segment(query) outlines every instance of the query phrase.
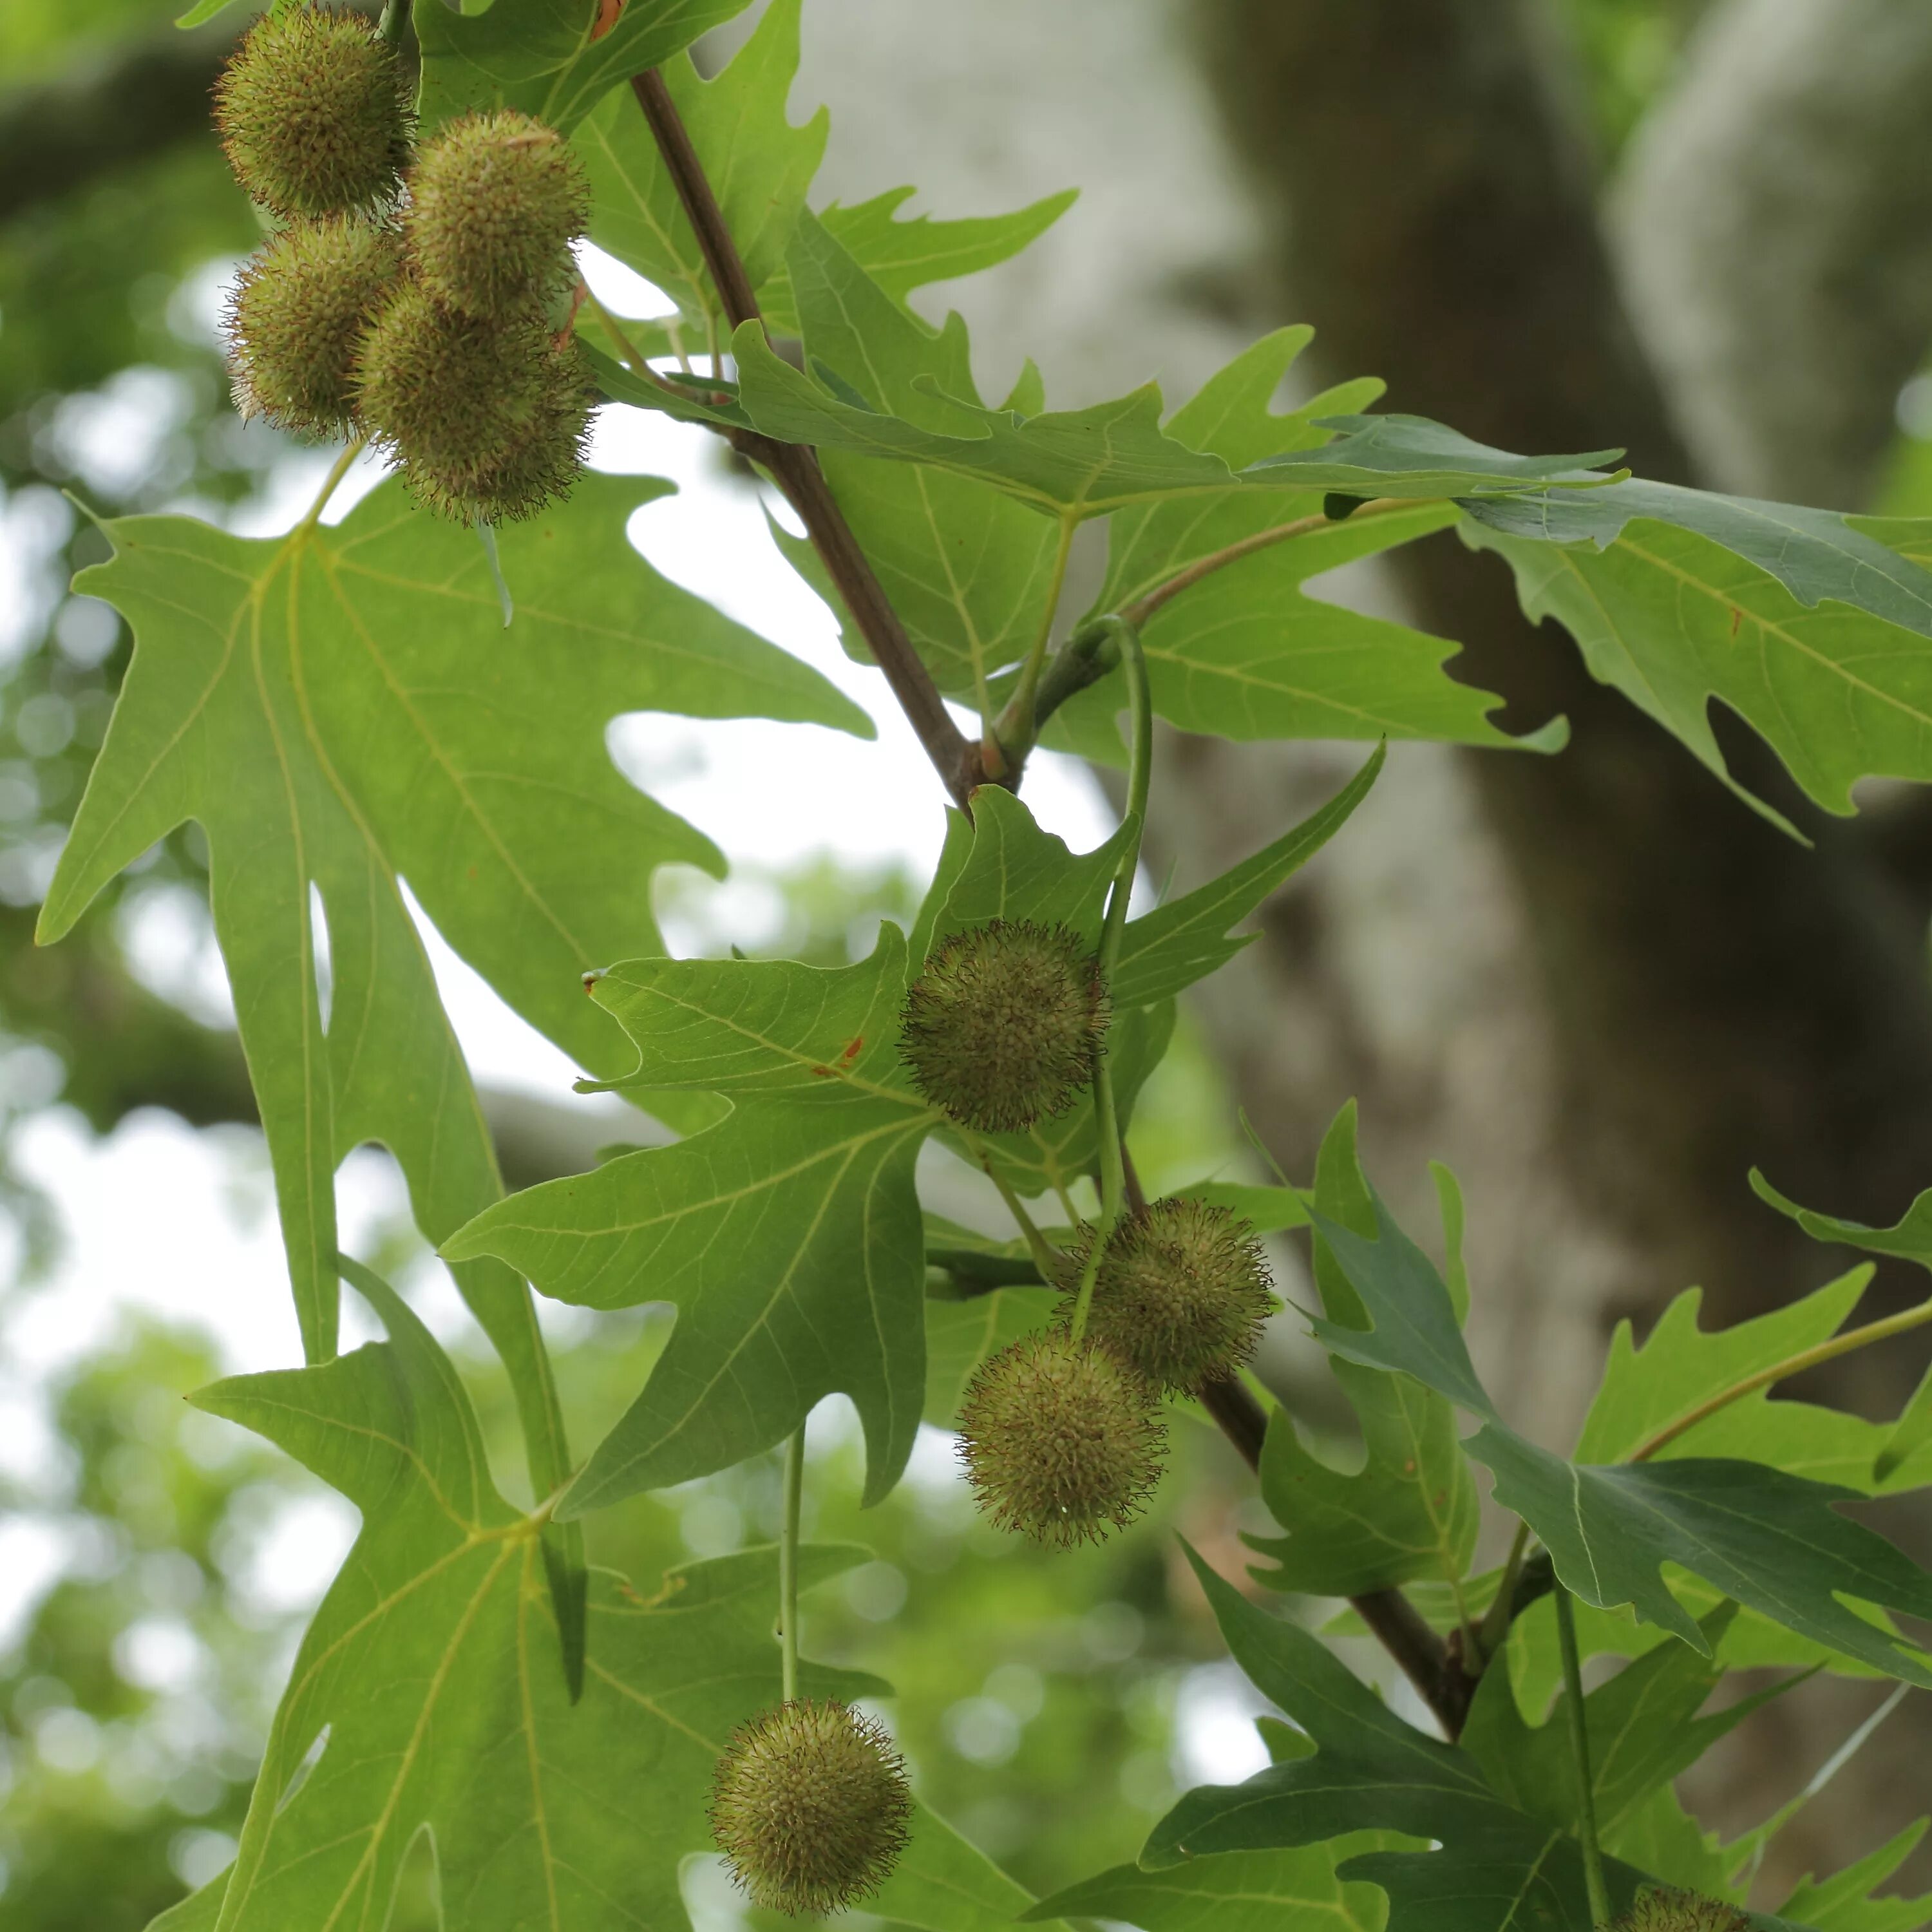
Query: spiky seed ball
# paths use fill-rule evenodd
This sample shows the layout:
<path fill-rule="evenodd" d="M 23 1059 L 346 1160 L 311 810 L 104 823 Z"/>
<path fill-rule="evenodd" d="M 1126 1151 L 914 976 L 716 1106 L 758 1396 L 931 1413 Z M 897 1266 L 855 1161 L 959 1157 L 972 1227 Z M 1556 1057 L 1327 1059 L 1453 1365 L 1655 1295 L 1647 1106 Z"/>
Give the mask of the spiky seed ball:
<path fill-rule="evenodd" d="M 470 320 L 440 308 L 417 284 L 400 286 L 362 340 L 354 372 L 357 407 L 364 424 L 402 459 L 410 489 L 426 505 L 458 520 L 500 521 L 530 514 L 568 489 L 580 468 L 595 384 L 580 350 L 568 340 L 560 346 L 536 314 L 502 323 Z"/>
<path fill-rule="evenodd" d="M 795 1915 L 840 1911 L 873 1893 L 890 1874 L 908 1840 L 911 1804 L 904 1766 L 882 1726 L 850 1706 L 835 1701 L 799 1700 L 767 1710 L 741 1727 L 716 1768 L 710 1813 L 712 1834 L 738 1885 L 757 1905 Z"/>
<path fill-rule="evenodd" d="M 981 1364 L 970 1384 L 959 1415 L 962 1461 L 980 1505 L 1000 1528 L 1018 1531 L 1042 1544 L 1063 1548 L 1104 1538 L 1108 1527 L 1124 1527 L 1137 1516 L 1161 1474 L 1166 1432 L 1154 1407 L 1155 1391 L 1112 1354 L 1052 1330 L 1026 1336 Z"/>
<path fill-rule="evenodd" d="M 910 989 L 902 1017 L 901 1055 L 920 1090 L 954 1120 L 982 1132 L 1024 1129 L 1040 1118 L 1065 1113 L 1090 1084 L 1110 1016 L 1106 992 L 1095 960 L 1078 937 L 1064 926 L 997 919 L 949 936 L 931 955 Z"/>
<path fill-rule="evenodd" d="M 411 123 L 406 82 L 394 49 L 377 34 L 374 22 L 359 14 L 300 7 L 261 16 L 224 70 L 215 88 L 215 122 L 236 178 L 254 199 L 286 218 L 373 207 L 394 194 L 410 152 Z"/>
<path fill-rule="evenodd" d="M 358 216 L 338 214 L 292 224 L 271 237 L 246 264 L 230 294 L 225 322 L 237 402 L 245 415 L 259 414 L 278 426 L 320 437 L 343 434 L 352 423 L 353 366 L 362 337 L 400 272 L 401 248 L 395 231 Z"/>
<path fill-rule="evenodd" d="M 1178 1391 L 1191 1390 L 1204 1380 L 1232 1373 L 1252 1356 L 1264 1323 L 1276 1305 L 1265 1256 L 1248 1224 L 1226 1208 L 1182 1196 L 1160 1200 L 1120 1221 L 1106 1246 L 1095 1278 L 1085 1334 L 1158 1388 Z M 1070 1327 L 1093 1233 L 1090 1227 L 1067 1257 L 1060 1283 L 1068 1291 L 1056 1318 L 1063 1328 Z"/>
<path fill-rule="evenodd" d="M 1657 1887 L 1642 1892 L 1631 1910 L 1616 1919 L 1601 1932 L 1749 1932 L 1750 1921 L 1743 1912 L 1731 1904 L 1684 1890 Z"/>
<path fill-rule="evenodd" d="M 569 244 L 585 230 L 590 193 L 580 164 L 556 130 L 519 112 L 504 110 L 466 116 L 448 123 L 423 146 L 410 177 L 407 228 L 419 278 L 436 302 L 464 314 L 501 319 L 541 304 L 574 278 Z"/>

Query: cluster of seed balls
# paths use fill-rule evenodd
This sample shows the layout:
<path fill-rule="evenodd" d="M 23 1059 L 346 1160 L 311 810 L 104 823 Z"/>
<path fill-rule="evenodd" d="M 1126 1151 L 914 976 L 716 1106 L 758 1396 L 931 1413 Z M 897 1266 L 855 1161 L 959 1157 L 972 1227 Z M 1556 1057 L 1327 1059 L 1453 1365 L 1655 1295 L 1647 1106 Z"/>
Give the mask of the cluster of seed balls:
<path fill-rule="evenodd" d="M 1159 1479 L 1164 1448 L 1160 1398 L 1232 1372 L 1248 1358 L 1274 1301 L 1264 1259 L 1248 1227 L 1220 1207 L 1179 1198 L 1157 1202 L 1117 1226 L 1102 1251 L 1082 1334 L 1072 1333 L 1078 1288 L 1092 1252 L 1094 1231 L 1084 1228 L 1057 1270 L 1063 1298 L 1052 1324 L 988 1359 L 974 1376 L 960 1415 L 963 1456 L 977 1499 L 997 1524 L 1065 1548 L 1131 1521 Z M 902 1015 L 900 1053 L 920 1090 L 959 1126 L 981 1133 L 1017 1130 L 1070 1110 L 1089 1091 L 1108 1028 L 1108 993 L 1091 952 L 1066 927 L 998 920 L 948 936 L 926 959 Z M 765 1712 L 740 1730 L 718 1768 L 711 1810 L 713 1834 L 740 1886 L 756 1904 L 794 1914 L 841 1910 L 875 1893 L 904 1846 L 910 1804 L 903 1766 L 881 1730 L 847 1705 L 799 1700 Z"/>
<path fill-rule="evenodd" d="M 556 132 L 514 111 L 473 114 L 448 122 L 418 148 L 397 52 L 359 14 L 302 8 L 263 16 L 250 32 L 217 83 L 215 120 L 237 180 L 278 225 L 239 276 L 226 319 L 237 400 L 244 412 L 308 436 L 368 436 L 398 459 L 416 499 L 454 520 L 491 523 L 527 516 L 568 489 L 580 468 L 595 386 L 584 358 L 550 313 L 575 280 L 569 246 L 587 220 L 587 190 L 577 162 Z"/>
<path fill-rule="evenodd" d="M 1095 1230 L 1083 1228 L 1056 1270 L 1063 1299 L 1051 1325 L 986 1360 L 970 1384 L 959 1418 L 963 1461 L 979 1502 L 998 1526 L 1064 1548 L 1132 1520 L 1160 1478 L 1166 1440 L 1160 1400 L 1232 1374 L 1250 1356 L 1274 1301 L 1266 1261 L 1249 1227 L 1226 1208 L 1188 1198 L 1159 1200 L 1119 1221 L 1100 1252 L 1084 1323 L 1075 1334 L 1078 1288 L 1093 1256 Z M 914 1082 L 929 1100 L 962 1126 L 985 1133 L 1023 1129 L 1076 1106 L 1089 1091 L 1110 1021 L 1108 992 L 1090 950 L 1066 926 L 996 920 L 948 936 L 927 958 L 902 1014 L 901 1053 Z"/>

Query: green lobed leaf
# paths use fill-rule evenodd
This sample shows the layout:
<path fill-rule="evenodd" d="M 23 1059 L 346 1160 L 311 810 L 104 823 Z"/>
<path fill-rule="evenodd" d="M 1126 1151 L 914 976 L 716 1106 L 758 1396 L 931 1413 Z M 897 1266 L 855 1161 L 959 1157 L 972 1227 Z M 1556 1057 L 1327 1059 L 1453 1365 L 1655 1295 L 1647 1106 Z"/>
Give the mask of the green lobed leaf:
<path fill-rule="evenodd" d="M 1369 497 L 1394 496 L 1478 499 L 1498 493 L 1515 496 L 1526 490 L 1550 490 L 1564 500 L 1571 495 L 1594 493 L 1617 478 L 1585 473 L 1616 460 L 1623 452 L 1610 449 L 1568 455 L 1525 458 L 1478 443 L 1449 427 L 1414 415 L 1330 415 L 1316 422 L 1315 428 L 1335 432 L 1334 440 L 1318 448 L 1300 448 L 1265 456 L 1252 466 L 1256 470 L 1286 472 L 1321 491 Z"/>
<path fill-rule="evenodd" d="M 1888 1880 L 1916 1847 L 1932 1821 L 1922 1820 L 1905 1829 L 1878 1850 L 1821 1882 L 1807 1877 L 1779 1908 L 1780 1916 L 1822 1932 L 1921 1932 L 1932 1920 L 1932 1894 L 1910 1898 L 1894 1895 L 1873 1897 L 1875 1888 Z"/>
<path fill-rule="evenodd" d="M 1368 1240 L 1316 1211 L 1312 1221 L 1363 1303 L 1372 1327 L 1361 1330 L 1324 1320 L 1313 1324 L 1326 1347 L 1346 1359 L 1410 1374 L 1483 1419 L 1484 1426 L 1464 1447 L 1495 1472 L 1496 1502 L 1522 1517 L 1550 1552 L 1559 1580 L 1582 1601 L 1604 1609 L 1631 1603 L 1639 1616 L 1701 1647 L 1697 1623 L 1664 1583 L 1659 1565 L 1673 1562 L 1799 1635 L 1910 1682 L 1932 1684 L 1932 1666 L 1892 1634 L 1848 1610 L 1842 1598 L 1918 1616 L 1932 1614 L 1932 1577 L 1882 1538 L 1838 1514 L 1832 1505 L 1859 1494 L 1842 1486 L 1810 1482 L 1756 1462 L 1696 1457 L 1606 1466 L 1568 1462 L 1515 1435 L 1502 1420 L 1472 1366 L 1446 1286 L 1374 1196 L 1378 1238 Z"/>
<path fill-rule="evenodd" d="M 1317 1844 L 1356 1829 L 1392 1831 L 1437 1843 L 1438 1851 L 1376 1852 L 1348 1859 L 1338 1875 L 1378 1885 L 1389 1895 L 1388 1932 L 1585 1932 L 1590 1925 L 1580 1847 L 1564 1830 L 1532 1817 L 1495 1792 L 1473 1756 L 1407 1725 L 1311 1634 L 1253 1606 L 1189 1552 L 1231 1652 L 1259 1690 L 1289 1715 L 1315 1743 L 1314 1753 L 1274 1764 L 1238 1786 L 1201 1786 L 1186 1794 L 1154 1829 L 1141 1857 L 1143 1868 L 1160 1872 L 1209 1855 Z M 1607 1874 L 1616 1908 L 1628 1909 L 1642 1875 L 1612 1859 Z"/>
<path fill-rule="evenodd" d="M 1024 1914 L 1024 1920 L 1096 1918 L 1138 1927 L 1144 1932 L 1382 1932 L 1388 1915 L 1383 1898 L 1374 1886 L 1337 1876 L 1336 1864 L 1387 1838 L 1388 1834 L 1353 1834 L 1327 1845 L 1193 1858 L 1182 1866 L 1155 1873 L 1123 1864 L 1054 1894 Z"/>
<path fill-rule="evenodd" d="M 575 1479 L 562 1508 L 571 1516 L 736 1463 L 789 1435 L 825 1394 L 850 1394 L 866 1426 L 868 1502 L 890 1490 L 909 1455 L 923 1398 L 922 1264 L 913 1162 L 931 1123 L 923 1108 L 848 1093 L 824 1102 L 777 1101 L 741 1107 L 722 1124 L 673 1145 L 619 1157 L 586 1175 L 543 1184 L 482 1214 L 445 1246 L 452 1256 L 497 1253 L 529 1275 L 546 1294 L 581 1306 L 608 1309 L 668 1301 L 678 1306 L 679 1322 L 644 1390 Z"/>
<path fill-rule="evenodd" d="M 822 107 L 806 124 L 793 127 L 785 104 L 798 68 L 802 0 L 779 0 L 767 9 L 745 44 L 714 80 L 703 80 L 686 52 L 663 64 L 664 76 L 754 287 L 776 270 L 824 150 L 830 116 Z M 721 319 L 701 251 L 646 120 L 628 88 L 615 88 L 582 122 L 572 138 L 592 190 L 590 238 L 670 296 L 687 321 L 700 327 Z"/>
<path fill-rule="evenodd" d="M 1639 1349 L 1626 1321 L 1613 1334 L 1603 1382 L 1585 1422 L 1576 1453 L 1580 1460 L 1608 1462 L 1630 1456 L 1664 1431 L 1683 1423 L 1714 1396 L 1826 1342 L 1842 1328 L 1866 1289 L 1874 1270 L 1863 1265 L 1787 1306 L 1713 1333 L 1696 1325 L 1701 1292 L 1691 1289 L 1671 1302 Z M 1712 1455 L 1772 1462 L 1786 1472 L 1879 1493 L 1932 1481 L 1932 1459 L 1911 1448 L 1882 1470 L 1876 1466 L 1912 1419 L 1910 1407 L 1897 1427 L 1783 1396 L 1766 1387 L 1730 1402 L 1675 1438 L 1657 1453 L 1662 1459 Z"/>
<path fill-rule="evenodd" d="M 902 186 L 848 207 L 833 202 L 818 216 L 827 232 L 895 302 L 904 306 L 914 291 L 930 284 L 974 274 L 1012 258 L 1046 232 L 1078 198 L 1076 188 L 1048 195 L 1018 210 L 994 216 L 958 218 L 898 218 L 898 211 L 916 190 Z M 769 328 L 779 334 L 800 334 L 802 328 L 788 270 L 782 264 L 758 290 Z"/>
<path fill-rule="evenodd" d="M 126 615 L 136 636 L 134 661 L 42 910 L 40 937 L 56 940 L 116 873 L 188 818 L 207 833 L 213 914 L 268 1142 L 304 1346 L 313 1359 L 332 1352 L 334 1324 L 334 1166 L 359 1140 L 379 1138 L 397 1151 L 424 1232 L 439 1240 L 498 1192 L 486 1135 L 398 882 L 405 874 L 440 932 L 525 1016 L 592 1066 L 611 1043 L 578 989 L 586 967 L 658 946 L 646 902 L 651 869 L 671 860 L 719 867 L 710 842 L 622 778 L 603 746 L 610 718 L 634 709 L 808 719 L 864 731 L 870 722 L 818 675 L 656 575 L 623 537 L 628 514 L 667 485 L 586 476 L 572 503 L 501 533 L 500 554 L 520 604 L 517 626 L 503 630 L 488 558 L 471 532 L 409 508 L 397 484 L 378 489 L 333 530 L 308 523 L 281 540 L 247 540 L 185 518 L 127 518 L 104 525 L 116 554 L 76 581 Z M 500 1348 L 515 1324 L 523 1291 L 497 1271 L 468 1270 L 464 1286 Z M 312 887 L 326 917 L 333 996 L 326 1028 L 317 994 Z"/>
<path fill-rule="evenodd" d="M 776 1552 L 758 1549 L 674 1571 L 648 1599 L 609 1571 L 593 1580 L 592 1657 L 583 1700 L 567 1702 L 556 1666 L 556 1639 L 542 1583 L 536 1520 L 514 1511 L 490 1486 L 478 1426 L 452 1366 L 404 1303 L 374 1281 L 368 1288 L 391 1338 L 321 1367 L 238 1378 L 202 1392 L 197 1405 L 268 1436 L 350 1498 L 364 1518 L 355 1547 L 304 1636 L 273 1725 L 235 1864 L 160 1925 L 280 1932 L 386 1922 L 403 1857 L 419 1830 L 432 1832 L 447 1922 L 474 1932 L 583 1924 L 682 1923 L 680 1864 L 710 1846 L 704 1806 L 712 1766 L 736 1726 L 778 1696 Z M 928 1814 L 919 1816 L 907 1858 L 874 1904 L 880 1916 L 942 1932 L 982 1932 L 1024 1907 L 1027 1895 Z M 808 1548 L 800 1552 L 801 1580 L 808 1587 L 865 1560 L 862 1550 Z M 878 1680 L 805 1665 L 806 1694 L 850 1696 L 883 1690 Z"/>
<path fill-rule="evenodd" d="M 1828 812 L 1850 813 L 1854 782 L 1867 775 L 1932 778 L 1932 572 L 1837 513 L 1739 500 L 1634 480 L 1586 495 L 1465 503 L 1464 540 L 1502 554 L 1515 571 L 1522 608 L 1532 620 L 1553 616 L 1573 634 L 1594 676 L 1618 688 L 1682 740 L 1708 768 L 1777 823 L 1785 823 L 1731 778 L 1708 720 L 1712 700 L 1724 703 L 1764 736 L 1807 793 Z"/>
<path fill-rule="evenodd" d="M 413 19 L 422 61 L 417 110 L 423 132 L 464 112 L 508 107 L 527 113 L 567 135 L 610 88 L 637 74 L 662 65 L 709 30 L 742 11 L 747 0 L 628 0 L 610 21 L 601 0 L 495 0 L 484 11 L 458 11 L 443 0 L 416 0 Z"/>
<path fill-rule="evenodd" d="M 1790 1688 L 1795 1679 L 1769 1687 L 1706 1717 L 1698 1715 L 1729 1667 L 1721 1659 L 1724 1637 L 1737 1611 L 1726 1603 L 1701 1621 L 1704 1652 L 1676 1642 L 1658 1647 L 1623 1668 L 1585 1698 L 1597 1822 L 1606 1844 L 1660 1791 L 1762 1704 Z M 1528 1814 L 1574 1832 L 1580 1822 L 1578 1784 L 1565 1693 L 1540 1724 L 1525 1721 L 1507 1670 L 1490 1670 L 1480 1681 L 1459 1744 L 1480 1762 L 1492 1787 Z"/>
<path fill-rule="evenodd" d="M 1123 1007 L 1146 1004 L 1172 995 L 1217 970 L 1258 935 L 1232 935 L 1230 928 L 1251 914 L 1339 830 L 1371 790 L 1384 763 L 1385 752 L 1379 746 L 1353 779 L 1302 824 L 1210 882 L 1156 908 L 1127 926 L 1112 985 L 1112 998 Z"/>
<path fill-rule="evenodd" d="M 1424 1578 L 1456 1586 L 1468 1567 L 1479 1524 L 1480 1506 L 1472 1472 L 1458 1442 L 1452 1404 L 1412 1378 L 1336 1360 L 1333 1370 L 1360 1424 L 1366 1454 L 1361 1469 L 1346 1474 L 1322 1461 L 1303 1446 L 1286 1408 L 1270 1414 L 1259 1474 L 1263 1498 L 1285 1535 L 1244 1539 L 1276 1566 L 1253 1573 L 1271 1589 L 1348 1598 Z M 1314 1206 L 1322 1213 L 1356 1228 L 1373 1225 L 1369 1192 L 1356 1153 L 1354 1108 L 1344 1107 L 1325 1136 L 1318 1157 Z M 1325 1306 L 1339 1316 L 1359 1312 L 1359 1301 L 1322 1240 L 1317 1239 L 1314 1271 Z"/>

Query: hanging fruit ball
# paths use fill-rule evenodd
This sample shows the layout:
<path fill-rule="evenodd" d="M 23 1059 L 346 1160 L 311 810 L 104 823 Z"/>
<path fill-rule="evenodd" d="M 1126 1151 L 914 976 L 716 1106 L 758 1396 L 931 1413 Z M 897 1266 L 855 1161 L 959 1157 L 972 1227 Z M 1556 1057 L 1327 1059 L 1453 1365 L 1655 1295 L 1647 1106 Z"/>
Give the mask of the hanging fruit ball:
<path fill-rule="evenodd" d="M 222 73 L 215 88 L 215 121 L 236 179 L 254 200 L 286 218 L 374 207 L 394 194 L 410 155 L 411 122 L 405 78 L 395 51 L 362 14 L 299 6 L 258 19 Z"/>
<path fill-rule="evenodd" d="M 1095 959 L 1078 936 L 1064 926 L 997 919 L 950 935 L 929 956 L 909 992 L 902 1015 L 900 1054 L 915 1083 L 928 1099 L 959 1124 L 988 1132 L 1022 1129 L 1069 1110 L 1090 1087 L 1108 1021 L 1108 1000 Z"/>
<path fill-rule="evenodd" d="M 236 400 L 244 415 L 259 415 L 278 427 L 320 438 L 341 435 L 353 426 L 353 368 L 362 338 L 400 274 L 400 241 L 394 230 L 359 216 L 337 214 L 295 222 L 270 237 L 245 265 L 231 294 L 225 323 Z"/>
<path fill-rule="evenodd" d="M 1124 1527 L 1138 1516 L 1161 1475 L 1166 1432 L 1154 1408 L 1155 1391 L 1111 1353 L 1052 1330 L 1026 1336 L 984 1362 L 972 1378 L 959 1417 L 962 1461 L 980 1505 L 1000 1528 L 1017 1531 L 1043 1544 L 1063 1548 L 1104 1538 L 1109 1528 Z"/>
<path fill-rule="evenodd" d="M 580 468 L 595 382 L 574 340 L 559 344 L 536 314 L 508 323 L 478 322 L 441 308 L 418 284 L 400 286 L 363 340 L 355 372 L 357 407 L 363 421 L 403 462 L 406 483 L 419 502 L 456 520 L 492 523 L 528 516 L 567 490 Z"/>
<path fill-rule="evenodd" d="M 1252 1357 L 1264 1323 L 1276 1305 L 1266 1258 L 1250 1226 L 1227 1208 L 1186 1197 L 1161 1199 L 1120 1220 L 1106 1246 L 1095 1279 L 1084 1334 L 1158 1388 L 1177 1392 L 1192 1390 L 1204 1381 L 1231 1375 Z M 1093 1238 L 1090 1227 L 1068 1256 L 1061 1280 L 1067 1292 L 1058 1317 L 1062 1327 L 1071 1326 L 1077 1288 Z"/>
<path fill-rule="evenodd" d="M 890 1874 L 908 1839 L 911 1803 L 904 1766 L 882 1726 L 848 1705 L 832 1700 L 799 1700 L 767 1710 L 740 1728 L 716 1769 L 710 1814 L 713 1837 L 740 1888 L 758 1906 L 797 1916 L 838 1912 L 871 1895 Z"/>
<path fill-rule="evenodd" d="M 1750 1932 L 1750 1922 L 1744 1912 L 1727 1903 L 1681 1889 L 1658 1887 L 1641 1892 L 1634 1907 L 1599 1932 Z"/>
<path fill-rule="evenodd" d="M 409 234 L 418 275 L 436 302 L 464 315 L 501 320 L 543 304 L 574 279 L 570 244 L 585 231 L 590 193 L 580 164 L 557 132 L 520 112 L 503 111 L 466 116 L 447 124 L 424 143 L 410 178 Z"/>

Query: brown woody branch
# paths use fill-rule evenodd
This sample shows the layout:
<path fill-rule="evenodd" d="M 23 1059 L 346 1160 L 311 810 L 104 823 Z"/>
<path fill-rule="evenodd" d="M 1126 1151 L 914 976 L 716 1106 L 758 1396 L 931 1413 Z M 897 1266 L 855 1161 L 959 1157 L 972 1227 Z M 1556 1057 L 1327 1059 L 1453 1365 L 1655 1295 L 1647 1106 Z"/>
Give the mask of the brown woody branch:
<path fill-rule="evenodd" d="M 773 476 L 796 510 L 848 613 L 950 793 L 963 808 L 974 788 L 985 780 L 978 745 L 959 730 L 836 501 L 812 449 L 740 431 L 731 437 L 735 448 Z M 762 318 L 749 278 L 705 172 L 660 71 L 653 70 L 634 77 L 631 83 L 699 244 L 727 320 L 732 328 Z"/>

